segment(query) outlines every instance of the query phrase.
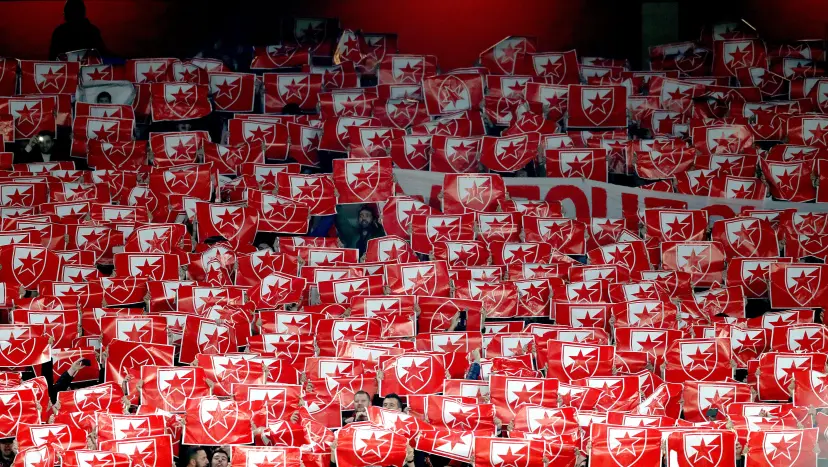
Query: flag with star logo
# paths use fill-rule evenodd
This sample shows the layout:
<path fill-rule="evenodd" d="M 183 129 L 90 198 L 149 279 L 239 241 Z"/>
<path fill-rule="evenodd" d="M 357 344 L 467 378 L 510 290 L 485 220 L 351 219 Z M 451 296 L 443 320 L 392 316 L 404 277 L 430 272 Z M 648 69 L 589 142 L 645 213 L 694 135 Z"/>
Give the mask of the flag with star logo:
<path fill-rule="evenodd" d="M 317 284 L 320 299 L 322 303 L 335 303 L 350 304 L 355 297 L 369 295 L 382 295 L 384 284 L 382 276 L 373 275 L 360 278 L 349 278 L 321 281 Z"/>
<path fill-rule="evenodd" d="M 55 132 L 57 127 L 55 112 L 56 102 L 54 98 L 40 97 L 0 97 L 0 114 L 8 114 L 13 117 L 14 125 L 14 139 L 28 140 L 43 131 Z"/>
<path fill-rule="evenodd" d="M 708 126 L 702 125 L 693 127 L 691 133 L 693 143 L 698 152 L 705 154 L 737 154 L 749 151 L 754 142 L 754 137 L 748 125 L 732 124 L 713 124 Z"/>
<path fill-rule="evenodd" d="M 472 137 L 468 135 L 446 135 L 435 133 L 431 139 L 431 145 L 432 151 L 429 169 L 433 172 L 454 173 L 466 173 L 477 172 L 481 155 L 482 137 Z M 453 124 L 460 126 L 462 121 Z"/>
<path fill-rule="evenodd" d="M 16 436 L 18 425 L 25 424 L 30 424 L 35 425 L 40 423 L 39 410 L 39 402 L 33 389 L 8 387 L 0 390 L 0 406 L 3 410 L 3 414 L 0 418 L 0 436 L 11 438 Z"/>
<path fill-rule="evenodd" d="M 212 165 L 214 170 L 217 170 L 219 174 L 230 175 L 237 175 L 241 164 L 247 163 L 256 164 L 265 164 L 265 154 L 263 145 L 246 143 L 233 146 L 231 145 L 225 145 L 209 142 L 203 143 L 204 161 Z"/>
<path fill-rule="evenodd" d="M 160 435 L 147 437 L 132 438 L 121 440 L 113 440 L 102 443 L 99 447 L 101 450 L 124 454 L 128 456 L 131 461 L 133 466 L 156 467 L 168 466 L 173 464 L 173 444 L 171 434 Z"/>
<path fill-rule="evenodd" d="M 396 196 L 388 199 L 382 206 L 381 217 L 384 229 L 388 235 L 393 235 L 402 238 L 409 238 L 409 228 L 413 217 L 418 214 L 427 215 L 434 212 L 432 208 L 418 199 L 402 196 Z"/>
<path fill-rule="evenodd" d="M 151 365 L 162 366 L 169 366 L 173 365 L 174 346 L 170 345 L 133 342 L 114 339 L 107 348 L 108 354 L 105 364 L 105 381 L 122 384 L 125 378 L 133 372 L 140 372 L 142 367 Z"/>
<path fill-rule="evenodd" d="M 114 339 L 118 339 L 133 342 L 141 342 L 157 344 L 167 344 L 167 339 L 166 328 L 167 322 L 163 317 L 155 315 L 150 315 L 146 316 L 103 316 L 99 319 L 101 332 L 101 342 L 104 347 L 108 346 Z"/>
<path fill-rule="evenodd" d="M 302 461 L 302 455 L 298 446 L 233 446 L 232 451 L 232 466 L 251 467 L 274 467 L 296 465 L 301 465 Z"/>
<path fill-rule="evenodd" d="M 365 262 L 395 262 L 399 263 L 416 262 L 417 258 L 415 254 L 406 240 L 400 237 L 392 235 L 367 240 L 367 246 L 365 256 Z"/>
<path fill-rule="evenodd" d="M 62 454 L 61 459 L 64 467 L 95 467 L 99 465 L 109 467 L 129 467 L 133 464 L 129 455 L 124 453 L 107 451 L 85 450 L 73 450 Z"/>
<path fill-rule="evenodd" d="M 738 68 L 763 67 L 767 67 L 767 51 L 764 42 L 759 39 L 742 38 L 740 39 L 730 39 L 714 41 L 713 58 L 713 74 L 719 76 L 731 76 L 736 77 Z"/>
<path fill-rule="evenodd" d="M 576 85 L 569 85 L 568 96 L 568 118 L 567 123 L 569 127 L 594 128 L 626 127 L 627 123 L 626 103 L 627 97 L 627 89 L 622 86 L 598 86 Z"/>
<path fill-rule="evenodd" d="M 309 48 L 284 42 L 275 44 L 266 46 L 253 46 L 253 58 L 250 67 L 253 70 L 266 69 L 276 69 L 284 67 L 292 67 L 304 65 L 310 62 Z"/>
<path fill-rule="evenodd" d="M 667 437 L 667 447 L 666 456 L 675 467 L 688 467 L 705 465 L 714 466 L 727 466 L 734 465 L 736 461 L 735 447 L 736 443 L 736 433 L 732 431 L 709 429 L 705 430 L 695 430 L 677 431 L 670 433 Z"/>
<path fill-rule="evenodd" d="M 143 404 L 163 410 L 174 412 L 184 411 L 186 399 L 191 398 L 195 399 L 210 396 L 210 390 L 206 382 L 206 374 L 204 369 L 199 367 L 177 367 L 143 366 L 141 370 L 141 379 L 143 383 L 141 390 L 141 399 Z"/>
<path fill-rule="evenodd" d="M 583 178 L 597 181 L 606 182 L 608 177 L 607 160 L 607 150 L 602 148 L 588 149 L 565 149 L 549 149 L 545 150 L 546 166 L 546 176 L 553 178 Z"/>
<path fill-rule="evenodd" d="M 426 170 L 429 164 L 432 151 L 431 144 L 432 135 L 426 135 L 420 136 L 416 135 L 406 135 L 402 137 L 392 140 L 389 154 L 395 165 L 400 168 L 412 170 Z"/>
<path fill-rule="evenodd" d="M 726 278 L 728 284 L 741 285 L 747 298 L 753 298 L 767 297 L 769 292 L 769 283 L 770 279 L 769 274 L 771 265 L 775 263 L 792 263 L 794 258 L 778 257 L 752 257 L 748 258 L 734 257 L 729 260 Z"/>
<path fill-rule="evenodd" d="M 711 239 L 720 243 L 725 249 L 725 254 L 728 259 L 735 257 L 777 257 L 780 252 L 775 232 L 770 222 L 762 219 L 743 217 L 738 217 L 731 219 L 722 219 L 713 223 Z"/>
<path fill-rule="evenodd" d="M 256 94 L 256 75 L 245 73 L 219 72 L 211 72 L 209 75 L 209 88 L 216 111 L 235 112 L 253 112 Z"/>
<path fill-rule="evenodd" d="M 332 318 L 327 318 L 318 320 L 316 328 L 316 341 L 319 351 L 319 356 L 332 356 L 337 355 L 336 349 L 338 342 L 375 340 L 380 338 L 382 329 L 381 322 L 375 318 L 348 318 L 344 319 Z"/>
<path fill-rule="evenodd" d="M 672 342 L 665 354 L 665 364 L 663 377 L 666 382 L 684 382 L 688 380 L 701 381 L 722 381 L 733 376 L 733 369 L 731 365 L 732 350 L 728 339 L 718 338 L 699 338 L 697 339 L 678 339 Z"/>
<path fill-rule="evenodd" d="M 708 286 L 716 282 L 721 282 L 724 270 L 724 261 L 726 257 L 723 245 L 719 242 L 693 241 L 684 241 L 680 242 L 666 241 L 661 244 L 661 260 L 663 269 L 691 273 L 691 283 L 695 286 Z"/>
<path fill-rule="evenodd" d="M 490 399 L 495 408 L 497 417 L 504 423 L 510 423 L 523 406 L 535 406 L 551 407 L 557 406 L 559 381 L 555 379 L 546 379 L 540 378 L 508 376 L 501 374 L 491 374 L 490 379 Z"/>
<path fill-rule="evenodd" d="M 21 72 L 20 79 L 20 94 L 72 94 L 77 90 L 80 64 L 75 62 L 41 62 L 21 60 L 20 65 Z"/>
<path fill-rule="evenodd" d="M 547 375 L 557 378 L 565 382 L 593 376 L 611 376 L 615 349 L 615 346 L 573 343 L 550 339 L 547 343 Z"/>
<path fill-rule="evenodd" d="M 428 395 L 426 419 L 435 427 L 448 429 L 454 431 L 467 431 L 489 433 L 495 431 L 494 417 L 495 413 L 493 404 L 466 404 L 450 396 Z"/>
<path fill-rule="evenodd" d="M 278 189 L 276 194 L 293 200 L 308 205 L 311 215 L 327 215 L 335 213 L 335 186 L 330 175 L 304 175 L 279 172 L 276 177 Z"/>
<path fill-rule="evenodd" d="M 228 144 L 235 146 L 246 143 L 253 145 L 263 145 L 265 153 L 265 157 L 269 159 L 282 160 L 287 158 L 289 140 L 287 124 L 271 120 L 264 116 L 252 116 L 254 119 L 241 119 L 237 117 L 228 121 Z M 270 184 L 275 185 L 275 180 L 270 180 Z M 257 175 L 254 170 L 252 174 Z"/>
<path fill-rule="evenodd" d="M 218 446 L 228 444 L 249 444 L 253 442 L 251 420 L 253 414 L 246 404 L 233 401 L 223 400 L 213 397 L 206 397 L 198 399 L 188 399 L 185 405 L 186 409 L 186 423 L 183 438 L 185 444 Z"/>
<path fill-rule="evenodd" d="M 153 161 L 156 167 L 170 167 L 196 163 L 198 153 L 203 147 L 204 143 L 209 141 L 209 134 L 205 131 L 188 131 L 186 132 L 151 133 L 149 139 L 149 145 L 153 155 Z M 170 180 L 168 185 L 175 185 L 174 181 Z"/>
<path fill-rule="evenodd" d="M 513 36 L 508 36 L 480 53 L 479 57 L 481 65 L 494 75 L 512 75 L 518 73 L 528 73 L 531 66 L 528 62 L 529 57 L 536 51 L 537 45 L 537 38 L 533 37 Z"/>
<path fill-rule="evenodd" d="M 771 196 L 778 200 L 794 202 L 807 202 L 815 199 L 817 191 L 813 183 L 815 167 L 814 161 L 773 162 L 762 160 L 760 166 L 767 182 Z"/>
<path fill-rule="evenodd" d="M 82 449 L 86 448 L 87 434 L 80 429 L 64 424 L 48 424 L 30 425 L 22 423 L 17 426 L 17 432 L 16 441 L 18 445 L 18 449 L 22 450 L 46 446 L 59 451 L 65 451 Z"/>
<path fill-rule="evenodd" d="M 71 152 L 73 156 L 78 157 L 86 154 L 88 150 L 88 142 L 94 140 L 104 143 L 116 143 L 127 142 L 131 140 L 133 135 L 134 120 L 125 118 L 105 117 L 78 116 L 73 120 L 72 127 L 72 147 Z"/>
<path fill-rule="evenodd" d="M 430 119 L 423 102 L 413 99 L 398 99 L 379 100 L 374 100 L 373 111 L 373 116 L 380 121 L 383 126 L 390 126 L 403 129 L 427 123 Z"/>
<path fill-rule="evenodd" d="M 335 90 L 328 92 L 323 92 L 319 94 L 319 100 L 320 114 L 323 119 L 341 116 L 356 117 L 371 117 L 374 104 L 377 99 L 376 91 L 360 88 L 352 88 L 348 89 Z"/>
<path fill-rule="evenodd" d="M 477 433 L 469 431 L 463 431 L 444 429 L 432 429 L 421 431 L 416 440 L 416 449 L 431 454 L 463 462 L 470 463 L 473 456 L 474 440 Z M 491 436 L 495 433 L 491 432 L 489 433 L 482 433 L 487 436 Z"/>
<path fill-rule="evenodd" d="M 453 112 L 478 109 L 483 100 L 483 76 L 476 73 L 451 73 L 441 75 L 429 76 L 422 81 L 426 107 L 429 115 L 441 115 Z"/>
<path fill-rule="evenodd" d="M 612 425 L 601 423 L 592 423 L 590 427 L 590 437 L 591 441 L 590 460 L 599 464 L 605 462 L 611 465 L 615 463 L 621 465 L 633 467 L 641 467 L 660 464 L 661 460 L 661 434 L 659 430 L 640 426 L 635 427 L 619 425 Z"/>
<path fill-rule="evenodd" d="M 345 159 L 338 159 L 333 162 L 333 178 L 337 193 L 337 204 L 362 203 L 376 201 L 384 201 L 393 195 L 395 185 L 392 172 L 392 162 L 390 158 L 382 157 L 383 158 Z"/>
<path fill-rule="evenodd" d="M 450 293 L 448 267 L 445 261 L 422 262 L 393 264 L 386 265 L 386 276 L 387 284 L 391 290 L 391 294 L 407 294 L 419 296 L 433 296 L 448 297 Z"/>
<path fill-rule="evenodd" d="M 180 361 L 192 362 L 198 354 L 224 354 L 228 352 L 234 352 L 238 349 L 236 332 L 233 324 L 223 321 L 219 324 L 215 319 L 204 318 L 188 314 L 184 326 Z"/>
<path fill-rule="evenodd" d="M 821 287 L 821 280 L 825 265 L 817 264 L 792 263 L 794 264 L 777 263 L 770 265 L 769 279 L 771 307 L 777 308 L 824 307 L 826 302 L 825 288 Z"/>
<path fill-rule="evenodd" d="M 474 214 L 470 213 L 446 215 L 448 214 L 414 215 L 411 220 L 410 233 L 411 245 L 415 252 L 427 254 L 432 252 L 434 242 L 443 241 L 474 241 Z"/>
<path fill-rule="evenodd" d="M 766 352 L 759 356 L 758 368 L 759 374 L 757 387 L 759 401 L 787 401 L 791 396 L 791 387 L 797 372 L 813 370 L 822 372 L 828 359 L 825 354 L 809 352 L 794 353 L 790 352 Z"/>
<path fill-rule="evenodd" d="M 746 447 L 746 462 L 753 466 L 770 467 L 803 467 L 817 465 L 817 447 L 820 430 L 816 428 L 806 428 L 804 429 L 779 429 L 756 431 L 748 431 Z"/>
<path fill-rule="evenodd" d="M 406 448 L 408 444 L 406 437 L 395 432 L 372 426 L 368 423 L 351 423 L 336 433 L 336 456 L 337 464 L 343 467 L 362 467 L 380 465 L 402 465 L 406 457 Z"/>
<path fill-rule="evenodd" d="M 437 58 L 431 55 L 386 54 L 380 62 L 377 73 L 379 84 L 419 84 L 427 77 L 435 75 L 437 70 Z"/>
<path fill-rule="evenodd" d="M 115 278 L 128 278 L 132 277 L 151 280 L 168 280 L 179 279 L 179 256 L 175 254 L 159 253 L 115 253 L 113 263 L 116 271 Z"/>
<path fill-rule="evenodd" d="M 443 356 L 435 354 L 417 353 L 412 352 L 397 356 L 381 356 L 379 360 L 379 366 L 383 374 L 380 384 L 380 394 L 396 393 L 401 395 L 416 394 L 432 394 L 441 391 L 446 375 Z"/>
<path fill-rule="evenodd" d="M 578 84 L 580 81 L 580 73 L 576 49 L 563 52 L 545 52 L 531 53 L 530 57 L 532 64 L 532 70 L 535 77 L 549 84 L 561 85 Z"/>
<path fill-rule="evenodd" d="M 256 210 L 259 221 L 257 231 L 290 234 L 303 234 L 307 232 L 310 214 L 310 210 L 307 205 L 282 196 L 276 196 L 257 190 L 247 189 L 247 196 L 248 206 Z"/>
<path fill-rule="evenodd" d="M 474 449 L 475 467 L 540 467 L 544 465 L 544 457 L 545 447 L 543 441 L 530 439 L 475 437 L 474 441 L 475 445 Z"/>
<path fill-rule="evenodd" d="M 167 121 L 179 121 L 196 119 L 204 117 L 212 112 L 212 106 L 209 99 L 210 88 L 206 85 L 202 85 L 183 83 L 162 83 L 151 85 L 151 115 L 154 122 Z"/>
<path fill-rule="evenodd" d="M 538 158 L 538 151 L 540 140 L 540 134 L 535 131 L 523 134 L 503 137 L 496 137 L 484 136 L 480 153 L 480 161 L 486 168 L 498 172 L 511 172 L 522 169 L 528 164 Z"/>
<path fill-rule="evenodd" d="M 295 104 L 304 110 L 314 110 L 317 106 L 319 93 L 322 88 L 322 75 L 310 73 L 266 73 L 263 75 L 264 103 L 265 113 L 280 113 L 287 104 Z"/>
<path fill-rule="evenodd" d="M 233 205 L 226 203 L 220 204 L 200 202 L 195 205 L 195 221 L 198 239 L 203 242 L 207 238 L 218 236 L 227 239 L 234 248 L 239 248 L 243 245 L 252 243 L 256 232 L 259 220 L 255 209 L 237 204 Z"/>
<path fill-rule="evenodd" d="M 630 241 L 628 242 L 619 242 L 603 246 L 587 252 L 587 256 L 591 264 L 605 264 L 621 266 L 627 269 L 631 272 L 636 272 L 646 270 L 650 268 L 648 257 L 644 241 Z"/>
<path fill-rule="evenodd" d="M 87 151 L 87 162 L 89 166 L 99 170 L 136 170 L 145 165 L 147 161 L 147 146 L 146 141 L 103 142 L 98 140 L 89 140 L 86 145 Z"/>
<path fill-rule="evenodd" d="M 34 290 L 38 281 L 60 281 L 59 275 L 64 263 L 62 258 L 51 250 L 44 247 L 32 245 L 17 245 L 12 244 L 0 246 L 0 279 L 8 284 Z"/>
<path fill-rule="evenodd" d="M 242 355 L 236 356 L 208 355 L 199 355 L 197 358 L 199 367 L 203 368 L 207 379 L 215 382 L 211 390 L 214 396 L 232 396 L 232 384 L 265 384 L 267 376 L 263 362 L 250 360 L 249 356 Z"/>
<path fill-rule="evenodd" d="M 745 383 L 720 381 L 718 382 L 686 381 L 683 392 L 683 415 L 686 420 L 694 422 L 704 422 L 708 420 L 712 409 L 717 411 L 714 420 L 727 420 L 727 407 L 736 402 L 752 402 L 751 387 Z"/>
<path fill-rule="evenodd" d="M 112 440 L 118 440 L 141 437 L 159 436 L 165 434 L 167 428 L 165 418 L 161 414 L 138 415 L 100 412 L 96 414 L 96 420 L 95 424 L 98 442 L 101 443 Z"/>
<path fill-rule="evenodd" d="M 505 198 L 506 190 L 502 177 L 496 174 L 454 174 L 448 173 L 444 175 L 442 205 L 444 214 L 461 214 L 467 212 L 491 212 L 496 211 L 500 201 Z"/>

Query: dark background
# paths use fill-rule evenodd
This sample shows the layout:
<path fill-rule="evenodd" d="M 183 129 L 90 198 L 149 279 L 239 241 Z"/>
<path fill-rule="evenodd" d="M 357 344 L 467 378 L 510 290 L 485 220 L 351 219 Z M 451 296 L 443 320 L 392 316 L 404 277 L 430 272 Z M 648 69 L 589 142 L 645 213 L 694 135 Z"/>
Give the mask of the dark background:
<path fill-rule="evenodd" d="M 580 55 L 597 55 L 630 58 L 634 65 L 640 65 L 642 42 L 642 2 L 634 0 L 299 0 L 292 1 L 211 0 L 87 0 L 88 18 L 99 27 L 110 51 L 124 57 L 172 56 L 186 57 L 210 41 L 210 35 L 218 31 L 239 37 L 243 42 L 265 44 L 278 39 L 280 18 L 290 16 L 337 17 L 343 26 L 368 32 L 397 32 L 400 52 L 437 54 L 442 69 L 471 65 L 481 51 L 509 34 L 537 36 L 540 50 L 562 50 L 577 48 Z M 678 4 L 678 38 L 696 39 L 702 24 L 744 18 L 758 29 L 763 38 L 773 41 L 826 37 L 828 29 L 828 0 L 750 0 L 682 1 L 670 2 Z M 0 55 L 17 58 L 45 59 L 47 54 L 52 30 L 62 22 L 63 0 L 0 1 Z"/>

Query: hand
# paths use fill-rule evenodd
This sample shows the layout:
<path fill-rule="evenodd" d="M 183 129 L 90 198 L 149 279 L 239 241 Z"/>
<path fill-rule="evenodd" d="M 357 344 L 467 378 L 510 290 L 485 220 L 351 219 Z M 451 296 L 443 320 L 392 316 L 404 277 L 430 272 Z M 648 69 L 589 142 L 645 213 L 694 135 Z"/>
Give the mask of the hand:
<path fill-rule="evenodd" d="M 74 362 L 73 362 L 71 366 L 67 371 L 69 375 L 73 377 L 84 367 L 83 363 L 83 359 L 79 359 Z"/>

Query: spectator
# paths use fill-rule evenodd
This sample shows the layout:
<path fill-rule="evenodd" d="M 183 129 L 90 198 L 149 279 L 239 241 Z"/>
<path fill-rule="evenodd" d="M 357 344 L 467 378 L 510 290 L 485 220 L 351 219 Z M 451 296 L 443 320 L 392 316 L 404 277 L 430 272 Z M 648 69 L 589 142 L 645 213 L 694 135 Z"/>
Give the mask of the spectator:
<path fill-rule="evenodd" d="M 56 28 L 52 35 L 49 56 L 51 60 L 55 60 L 60 53 L 84 49 L 95 49 L 104 55 L 105 47 L 99 29 L 86 18 L 86 9 L 83 0 L 67 0 L 64 7 L 64 16 L 65 22 Z"/>
<path fill-rule="evenodd" d="M 189 448 L 188 455 L 188 462 L 185 467 L 209 467 L 209 461 L 205 447 L 199 446 Z"/>
<path fill-rule="evenodd" d="M 374 206 L 367 204 L 361 206 L 356 217 L 355 222 L 352 216 L 354 211 L 347 206 L 337 206 L 337 211 L 336 224 L 339 237 L 344 247 L 349 248 L 358 248 L 360 256 L 364 255 L 367 249 L 367 244 L 368 240 L 384 236 L 385 234 L 384 230 L 378 222 L 378 218 Z"/>
<path fill-rule="evenodd" d="M 111 104 L 112 102 L 112 98 L 110 93 L 106 92 L 100 92 L 96 97 L 96 103 L 99 104 Z"/>
<path fill-rule="evenodd" d="M 0 467 L 10 467 L 13 465 L 15 457 L 15 452 L 13 446 L 13 439 L 9 438 L 7 439 L 0 440 Z"/>
<path fill-rule="evenodd" d="M 355 408 L 353 416 L 345 419 L 344 424 L 360 421 L 368 421 L 367 407 L 372 406 L 370 394 L 365 391 L 361 390 L 354 393 L 353 403 Z"/>
<path fill-rule="evenodd" d="M 42 131 L 35 137 L 31 138 L 23 149 L 18 153 L 14 163 L 50 162 L 71 160 L 68 154 L 68 149 L 62 142 L 57 140 L 54 133 L 48 130 Z"/>
<path fill-rule="evenodd" d="M 402 400 L 396 393 L 391 393 L 386 395 L 383 401 L 382 406 L 384 409 L 401 412 L 404 410 L 404 406 Z"/>
<path fill-rule="evenodd" d="M 220 448 L 213 451 L 211 458 L 210 467 L 228 467 L 230 462 L 230 457 L 228 453 Z"/>

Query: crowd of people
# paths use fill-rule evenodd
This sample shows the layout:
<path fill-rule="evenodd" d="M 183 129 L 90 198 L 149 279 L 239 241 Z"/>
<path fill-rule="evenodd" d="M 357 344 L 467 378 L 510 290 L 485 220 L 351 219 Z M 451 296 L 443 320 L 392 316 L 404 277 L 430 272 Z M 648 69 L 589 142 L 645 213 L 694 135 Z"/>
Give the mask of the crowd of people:
<path fill-rule="evenodd" d="M 815 466 L 828 452 L 828 334 L 821 313 L 828 299 L 820 280 L 827 271 L 828 180 L 828 82 L 824 41 L 768 44 L 745 24 L 712 25 L 696 40 L 650 47 L 649 70 L 635 72 L 624 58 L 579 57 L 576 51 L 539 51 L 533 37 L 505 37 L 462 70 L 440 70 L 437 56 L 400 53 L 394 36 L 343 29 L 334 19 L 295 19 L 280 43 L 237 49 L 219 41 L 195 57 L 117 59 L 106 50 L 99 31 L 86 19 L 82 0 L 69 0 L 47 61 L 0 58 L 0 208 L 0 466 L 200 466 L 427 467 L 472 463 L 475 467 L 674 466 Z M 441 187 L 417 190 L 422 173 L 440 174 Z M 617 199 L 596 202 L 614 186 L 624 186 Z"/>

